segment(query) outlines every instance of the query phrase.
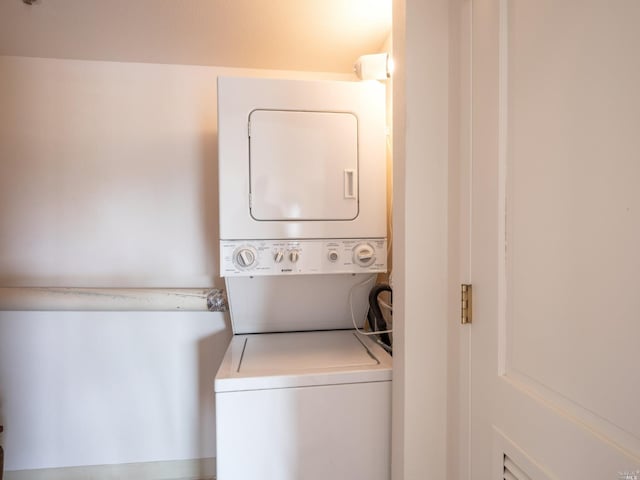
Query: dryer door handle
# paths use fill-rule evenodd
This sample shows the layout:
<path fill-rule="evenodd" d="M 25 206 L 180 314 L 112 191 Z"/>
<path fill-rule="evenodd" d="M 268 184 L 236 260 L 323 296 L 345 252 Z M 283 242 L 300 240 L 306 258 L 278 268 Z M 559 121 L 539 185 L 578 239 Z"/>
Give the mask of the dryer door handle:
<path fill-rule="evenodd" d="M 356 173 L 354 169 L 344 169 L 344 199 L 357 199 L 357 192 Z"/>

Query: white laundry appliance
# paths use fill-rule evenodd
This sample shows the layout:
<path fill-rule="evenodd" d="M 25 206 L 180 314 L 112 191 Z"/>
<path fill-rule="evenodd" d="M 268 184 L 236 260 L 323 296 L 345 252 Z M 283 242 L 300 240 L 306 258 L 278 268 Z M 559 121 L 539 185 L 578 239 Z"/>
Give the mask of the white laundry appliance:
<path fill-rule="evenodd" d="M 371 336 L 361 333 L 368 305 L 368 294 L 378 273 L 386 270 L 386 186 L 384 86 L 376 82 L 339 82 L 236 78 L 218 78 L 220 229 L 220 272 L 225 279 L 234 335 L 215 380 L 217 459 L 217 480 L 388 480 L 390 476 L 391 404 L 391 357 Z"/>

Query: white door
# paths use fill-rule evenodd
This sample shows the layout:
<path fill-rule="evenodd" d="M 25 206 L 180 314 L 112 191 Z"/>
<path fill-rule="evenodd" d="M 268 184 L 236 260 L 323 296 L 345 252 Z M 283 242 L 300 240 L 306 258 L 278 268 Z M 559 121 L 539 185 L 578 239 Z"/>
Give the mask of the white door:
<path fill-rule="evenodd" d="M 472 41 L 472 223 L 470 273 L 474 289 L 474 317 L 470 332 L 470 436 L 470 476 L 474 479 L 640 479 L 640 3 L 636 0 L 473 0 Z"/>

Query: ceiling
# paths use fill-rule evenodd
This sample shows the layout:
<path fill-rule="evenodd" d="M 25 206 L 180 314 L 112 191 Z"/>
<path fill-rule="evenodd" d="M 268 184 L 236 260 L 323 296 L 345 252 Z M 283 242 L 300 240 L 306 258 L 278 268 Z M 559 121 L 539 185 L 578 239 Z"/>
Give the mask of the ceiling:
<path fill-rule="evenodd" d="M 183 64 L 351 73 L 355 59 L 363 54 L 379 52 L 389 35 L 391 27 L 391 0 L 37 0 L 30 6 L 19 0 L 0 0 L 0 55 L 136 62 Z"/>

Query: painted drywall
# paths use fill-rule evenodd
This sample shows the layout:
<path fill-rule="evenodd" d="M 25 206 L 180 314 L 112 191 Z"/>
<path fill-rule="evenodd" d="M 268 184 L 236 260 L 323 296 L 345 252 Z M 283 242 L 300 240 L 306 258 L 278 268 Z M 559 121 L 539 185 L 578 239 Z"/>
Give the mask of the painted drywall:
<path fill-rule="evenodd" d="M 215 439 L 213 379 L 231 334 L 221 314 L 186 312 L 1 312 L 0 317 L 0 396 L 2 421 L 4 425 L 5 469 L 14 470 L 83 465 L 112 464 L 211 457 L 215 455 Z"/>
<path fill-rule="evenodd" d="M 276 69 L 349 72 L 355 59 L 363 54 L 376 52 L 391 27 L 391 0 L 282 0 L 265 2 L 252 0 L 191 0 L 187 2 L 171 0 L 89 0 L 35 1 L 31 7 L 19 0 L 0 1 L 0 55 L 112 61 L 202 65 Z"/>
<path fill-rule="evenodd" d="M 351 75 L 12 57 L 0 57 L 0 200 L 0 286 L 206 287 L 222 285 L 217 276 L 216 76 L 221 75 L 256 75 L 274 77 L 352 79 Z M 0 420 L 4 425 L 5 469 L 9 470 L 215 457 L 213 379 L 231 334 L 228 321 L 222 314 L 177 312 L 0 312 Z"/>
<path fill-rule="evenodd" d="M 449 1 L 445 0 L 407 0 L 394 2 L 393 22 L 394 58 L 396 62 L 394 81 L 394 249 L 394 343 L 393 429 L 392 474 L 394 479 L 446 479 L 447 412 L 448 230 L 449 57 L 448 46 Z"/>

